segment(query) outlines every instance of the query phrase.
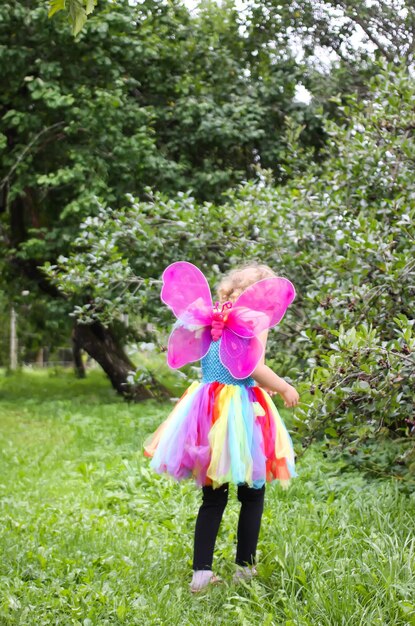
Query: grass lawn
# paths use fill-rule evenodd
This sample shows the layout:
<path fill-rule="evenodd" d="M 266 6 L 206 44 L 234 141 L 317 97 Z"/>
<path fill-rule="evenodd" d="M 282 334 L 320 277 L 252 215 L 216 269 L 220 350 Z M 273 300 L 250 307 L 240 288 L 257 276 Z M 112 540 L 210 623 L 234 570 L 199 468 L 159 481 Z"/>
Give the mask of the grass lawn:
<path fill-rule="evenodd" d="M 318 447 L 309 450 L 298 462 L 299 476 L 286 493 L 277 485 L 268 487 L 259 547 L 259 577 L 250 584 L 231 585 L 238 506 L 233 492 L 219 535 L 215 569 L 226 581 L 202 595 L 192 596 L 187 589 L 191 575 L 192 535 L 200 494 L 190 482 L 179 485 L 152 473 L 142 453 L 142 441 L 166 415 L 171 405 L 153 402 L 131 405 L 116 397 L 100 372 L 92 372 L 86 381 L 76 381 L 70 373 L 0 374 L 0 625 L 103 625 L 107 624 L 184 626 L 191 625 L 373 626 L 415 625 L 415 556 L 414 543 L 415 497 L 400 493 L 393 482 L 369 482 L 356 472 L 341 473 L 324 458 Z"/>

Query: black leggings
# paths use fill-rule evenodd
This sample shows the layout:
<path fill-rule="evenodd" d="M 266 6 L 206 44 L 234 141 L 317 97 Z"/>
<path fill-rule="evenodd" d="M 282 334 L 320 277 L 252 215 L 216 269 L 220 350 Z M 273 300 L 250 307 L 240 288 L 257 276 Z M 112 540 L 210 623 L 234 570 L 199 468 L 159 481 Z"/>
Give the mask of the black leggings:
<path fill-rule="evenodd" d="M 227 502 L 229 485 L 225 484 L 215 490 L 211 486 L 203 487 L 203 501 L 196 522 L 194 542 L 194 551 L 193 570 L 211 570 L 212 566 L 214 547 L 220 524 Z M 257 490 L 241 484 L 238 488 L 238 499 L 241 504 L 238 526 L 237 541 L 236 564 L 243 566 L 255 564 L 255 556 L 264 504 L 265 486 Z"/>

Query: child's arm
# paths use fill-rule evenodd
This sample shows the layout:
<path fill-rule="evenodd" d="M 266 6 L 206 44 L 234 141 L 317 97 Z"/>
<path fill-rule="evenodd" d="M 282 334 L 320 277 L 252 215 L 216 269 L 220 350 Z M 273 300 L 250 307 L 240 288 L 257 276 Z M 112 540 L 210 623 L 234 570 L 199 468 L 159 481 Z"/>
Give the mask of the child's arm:
<path fill-rule="evenodd" d="M 286 407 L 292 407 L 297 405 L 299 401 L 299 395 L 295 388 L 274 373 L 265 363 L 265 353 L 268 331 L 265 331 L 258 336 L 264 346 L 264 352 L 262 358 L 252 374 L 254 380 L 268 391 L 278 393 L 283 399 Z"/>

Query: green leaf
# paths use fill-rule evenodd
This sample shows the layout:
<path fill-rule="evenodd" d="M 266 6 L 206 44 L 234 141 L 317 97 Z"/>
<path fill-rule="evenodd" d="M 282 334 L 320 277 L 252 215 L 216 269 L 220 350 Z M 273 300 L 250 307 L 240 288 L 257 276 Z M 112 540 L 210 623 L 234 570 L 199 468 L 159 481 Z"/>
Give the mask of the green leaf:
<path fill-rule="evenodd" d="M 0 150 L 2 150 L 7 147 L 7 136 L 2 133 L 0 133 Z"/>
<path fill-rule="evenodd" d="M 49 6 L 50 6 L 48 13 L 48 17 L 50 18 L 51 17 L 57 12 L 65 9 L 65 5 L 66 1 L 64 0 L 50 0 Z"/>
<path fill-rule="evenodd" d="M 72 24 L 72 32 L 75 37 L 82 29 L 87 20 L 87 15 L 85 10 L 79 0 L 68 0 L 69 6 L 69 13 L 71 18 Z"/>
<path fill-rule="evenodd" d="M 86 0 L 86 6 L 85 11 L 87 15 L 88 15 L 93 12 L 96 4 L 95 0 Z"/>
<path fill-rule="evenodd" d="M 332 437 L 336 437 L 339 435 L 334 427 L 329 427 L 325 429 L 324 432 Z"/>

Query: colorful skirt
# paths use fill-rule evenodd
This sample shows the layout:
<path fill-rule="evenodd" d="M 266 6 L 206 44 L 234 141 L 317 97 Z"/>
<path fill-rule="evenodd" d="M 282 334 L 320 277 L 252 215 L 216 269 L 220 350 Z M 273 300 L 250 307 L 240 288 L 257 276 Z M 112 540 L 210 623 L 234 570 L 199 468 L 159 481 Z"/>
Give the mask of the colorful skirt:
<path fill-rule="evenodd" d="M 152 458 L 150 465 L 157 473 L 166 473 L 178 480 L 194 477 L 199 486 L 210 485 L 216 488 L 225 483 L 246 484 L 259 489 L 267 482 L 278 480 L 283 488 L 287 489 L 291 478 L 296 476 L 293 446 L 290 436 L 278 412 L 269 395 L 258 386 L 250 387 L 223 384 L 218 382 L 208 383 L 194 382 L 186 391 L 169 416 L 144 443 L 145 455 Z"/>

